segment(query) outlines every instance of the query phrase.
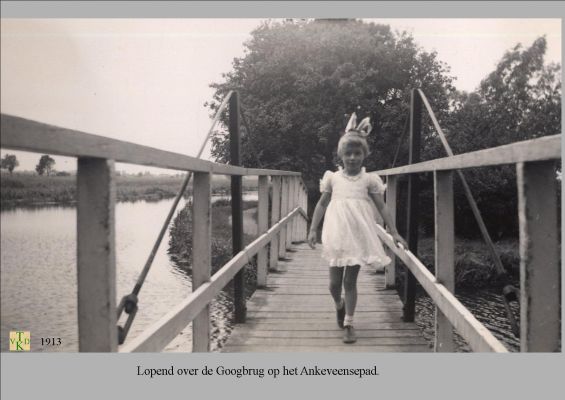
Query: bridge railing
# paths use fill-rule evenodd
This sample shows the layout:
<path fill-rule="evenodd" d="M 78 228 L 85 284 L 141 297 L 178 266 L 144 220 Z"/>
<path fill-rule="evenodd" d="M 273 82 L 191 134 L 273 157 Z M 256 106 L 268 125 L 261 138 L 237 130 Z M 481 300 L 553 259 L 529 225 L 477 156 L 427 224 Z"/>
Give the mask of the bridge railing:
<path fill-rule="evenodd" d="M 507 352 L 506 348 L 454 297 L 454 237 L 453 172 L 463 169 L 515 164 L 517 169 L 518 205 L 520 241 L 520 326 L 521 352 L 557 352 L 560 344 L 560 282 L 559 233 L 557 223 L 557 184 L 555 170 L 555 160 L 561 159 L 561 135 L 554 135 L 492 148 L 374 172 L 381 176 L 387 176 L 387 204 L 395 219 L 398 181 L 402 175 L 434 172 L 435 246 L 435 276 L 424 266 L 412 252 L 396 246 L 384 229 L 380 228 L 380 237 L 392 252 L 399 257 L 435 303 L 436 309 L 435 334 L 435 351 L 454 351 L 452 327 L 467 341 L 473 351 Z M 394 263 L 385 270 L 387 284 L 394 284 Z"/>
<path fill-rule="evenodd" d="M 192 321 L 193 325 L 193 351 L 210 351 L 210 320 L 209 303 L 252 258 L 257 254 L 258 286 L 265 285 L 268 268 L 275 268 L 279 254 L 284 256 L 292 241 L 305 240 L 307 192 L 299 172 L 247 168 L 215 163 L 180 154 L 50 125 L 9 115 L 1 114 L 1 148 L 46 153 L 77 158 L 77 259 L 79 352 L 118 352 L 118 338 L 116 304 L 115 205 L 115 183 L 114 162 L 120 162 L 193 172 L 193 238 L 192 293 L 147 330 L 121 347 L 120 352 L 143 351 L 160 351 Z M 258 238 L 238 253 L 211 277 L 211 174 L 243 176 L 258 176 L 259 193 L 258 210 Z M 272 201 L 269 203 L 269 176 L 272 181 Z M 271 211 L 271 228 L 267 219 L 270 205 Z M 269 261 L 267 255 L 269 246 L 271 250 Z"/>

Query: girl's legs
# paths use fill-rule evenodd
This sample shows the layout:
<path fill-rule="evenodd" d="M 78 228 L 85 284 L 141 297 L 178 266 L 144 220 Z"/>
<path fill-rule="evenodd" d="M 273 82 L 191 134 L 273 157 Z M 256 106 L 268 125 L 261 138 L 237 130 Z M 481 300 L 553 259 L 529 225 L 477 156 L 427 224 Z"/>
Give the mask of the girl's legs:
<path fill-rule="evenodd" d="M 345 299 L 345 308 L 346 314 L 344 318 L 344 330 L 343 343 L 353 343 L 357 340 L 355 331 L 353 327 L 353 316 L 357 301 L 357 286 L 356 286 L 358 274 L 360 269 L 360 265 L 356 265 L 352 266 L 347 266 L 345 269 L 344 279 Z"/>
<path fill-rule="evenodd" d="M 343 279 L 344 267 L 329 267 L 330 278 L 330 282 L 329 289 L 336 306 L 336 309 L 342 309 L 342 300 L 341 296 Z"/>
<path fill-rule="evenodd" d="M 357 280 L 360 267 L 358 264 L 353 266 L 347 266 L 345 269 L 344 280 L 345 298 L 346 318 L 346 324 L 347 326 L 349 321 L 352 326 L 352 321 L 356 306 L 357 300 Z"/>

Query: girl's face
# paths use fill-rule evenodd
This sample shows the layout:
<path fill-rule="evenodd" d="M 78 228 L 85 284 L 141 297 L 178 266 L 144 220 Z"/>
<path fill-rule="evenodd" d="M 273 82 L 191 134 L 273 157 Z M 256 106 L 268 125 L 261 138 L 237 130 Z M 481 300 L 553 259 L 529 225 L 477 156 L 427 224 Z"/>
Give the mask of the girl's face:
<path fill-rule="evenodd" d="M 365 156 L 363 149 L 360 145 L 348 143 L 343 150 L 342 159 L 346 173 L 353 175 L 358 173 L 362 167 Z"/>

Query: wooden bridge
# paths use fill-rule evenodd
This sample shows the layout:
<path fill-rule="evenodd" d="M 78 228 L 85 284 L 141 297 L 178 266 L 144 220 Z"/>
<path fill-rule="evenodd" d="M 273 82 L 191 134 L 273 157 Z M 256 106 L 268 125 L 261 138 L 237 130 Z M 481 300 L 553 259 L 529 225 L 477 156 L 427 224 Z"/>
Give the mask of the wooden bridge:
<path fill-rule="evenodd" d="M 290 248 L 286 258 L 278 264 L 277 270 L 268 275 L 266 287 L 257 289 L 248 303 L 248 315 L 246 323 L 237 325 L 222 349 L 223 352 L 333 352 L 337 351 L 352 352 L 428 352 L 430 348 L 415 323 L 402 321 L 402 304 L 395 289 L 385 287 L 384 273 L 375 273 L 375 268 L 365 268 L 360 271 L 358 282 L 358 299 L 355 324 L 358 340 L 354 345 L 342 343 L 343 331 L 337 326 L 335 308 L 328 290 L 328 268 L 325 262 L 321 259 L 319 247 L 312 251 L 306 243 L 296 243 Z"/>
<path fill-rule="evenodd" d="M 326 283 L 326 270 L 318 253 L 305 247 L 307 227 L 307 189 L 298 172 L 244 168 L 240 166 L 218 164 L 183 155 L 62 128 L 3 114 L 1 118 L 1 144 L 3 148 L 77 157 L 77 253 L 79 352 L 161 352 L 191 321 L 193 330 L 193 352 L 210 350 L 210 303 L 227 284 L 234 280 L 236 328 L 223 351 L 430 351 L 414 324 L 410 311 L 412 299 L 405 297 L 403 306 L 395 293 L 395 264 L 389 265 L 383 275 L 365 268 L 360 276 L 360 296 L 356 322 L 359 339 L 354 345 L 343 345 Z M 435 351 L 453 351 L 453 328 L 465 339 L 473 351 L 507 352 L 506 348 L 454 297 L 453 170 L 512 164 L 516 164 L 519 201 L 521 272 L 520 294 L 521 312 L 521 351 L 558 351 L 560 344 L 560 267 L 557 218 L 555 163 L 561 156 L 561 134 L 376 172 L 387 177 L 386 203 L 395 217 L 398 180 L 402 175 L 434 173 L 436 239 L 435 276 L 408 250 L 396 246 L 383 227 L 379 227 L 379 234 L 391 255 L 399 258 L 436 304 Z M 130 316 L 124 327 L 117 328 L 121 311 L 116 304 L 115 230 L 114 223 L 115 197 L 114 161 L 186 171 L 193 173 L 193 238 L 192 293 L 142 334 L 119 347 L 118 341 L 135 314 L 136 304 L 123 307 Z M 217 272 L 211 276 L 211 174 L 231 175 L 234 236 L 234 257 Z M 244 248 L 241 242 L 241 176 L 258 176 L 258 238 Z M 246 306 L 242 288 L 242 269 L 257 256 L 258 289 Z M 237 93 L 230 93 L 215 117 L 216 122 L 229 99 L 232 146 L 239 142 L 239 107 Z M 412 112 L 411 128 L 418 126 Z"/>

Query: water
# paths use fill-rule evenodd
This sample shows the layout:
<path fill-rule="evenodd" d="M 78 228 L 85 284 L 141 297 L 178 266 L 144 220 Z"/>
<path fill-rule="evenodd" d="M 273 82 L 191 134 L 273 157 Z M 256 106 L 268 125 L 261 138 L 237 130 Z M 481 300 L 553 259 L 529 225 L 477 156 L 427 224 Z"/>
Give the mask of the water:
<path fill-rule="evenodd" d="M 492 289 L 478 289 L 468 290 L 458 290 L 455 295 L 465 307 L 470 310 L 477 320 L 486 326 L 493 335 L 504 344 L 507 349 L 512 352 L 520 352 L 520 344 L 519 339 L 512 334 L 511 327 L 504 308 L 502 295 L 496 292 Z M 416 323 L 422 329 L 424 336 L 431 345 L 434 341 L 434 305 L 431 299 L 426 295 L 419 295 L 416 301 Z M 455 339 L 456 351 L 461 352 L 470 352 L 470 348 L 463 338 L 455 333 Z M 515 302 L 510 304 L 516 317 L 519 321 L 519 309 Z"/>
<path fill-rule="evenodd" d="M 8 210 L 0 212 L 1 222 L 0 282 L 1 304 L 1 338 L 7 338 L 12 330 L 31 331 L 31 347 L 33 351 L 78 351 L 76 252 L 76 207 L 47 206 L 38 208 Z M 156 202 L 117 203 L 116 210 L 117 302 L 132 289 L 174 200 L 170 199 Z M 169 237 L 168 232 L 164 238 L 139 296 L 139 310 L 128 336 L 129 341 L 163 316 L 174 306 L 191 293 L 191 280 L 186 270 L 175 264 L 167 255 Z M 231 331 L 231 300 L 227 293 L 222 292 L 211 305 L 212 319 L 212 350 L 218 348 Z M 191 325 L 165 349 L 167 351 L 191 351 Z M 62 345 L 54 347 L 41 346 L 41 337 L 61 337 Z M 1 340 L 1 351 L 8 351 L 8 340 Z M 256 193 L 244 195 L 245 199 L 256 200 Z M 216 195 L 213 200 L 222 198 Z"/>
<path fill-rule="evenodd" d="M 1 304 L 1 338 L 7 338 L 10 330 L 26 330 L 31 332 L 33 351 L 78 351 L 76 283 L 76 207 L 47 206 L 38 208 L 8 210 L 0 212 L 1 222 L 0 282 Z M 156 202 L 117 203 L 116 210 L 117 300 L 131 291 L 143 266 L 173 201 L 173 199 Z M 139 310 L 128 336 L 129 341 L 159 319 L 191 293 L 191 280 L 187 272 L 168 257 L 167 252 L 169 238 L 167 232 L 139 296 Z M 519 351 L 519 342 L 512 334 L 504 312 L 501 297 L 489 290 L 482 289 L 473 292 L 461 291 L 456 295 L 460 301 L 512 351 Z M 232 301 L 228 292 L 221 292 L 211 305 L 212 335 L 212 350 L 217 350 L 231 333 Z M 417 301 L 417 322 L 429 342 L 433 344 L 433 304 L 427 296 L 420 296 Z M 191 352 L 191 327 L 190 324 L 164 351 Z M 41 337 L 62 337 L 62 345 L 55 347 L 41 346 Z M 252 209 L 244 214 L 246 233 L 255 234 Z M 458 351 L 470 351 L 463 339 L 456 337 Z M 245 200 L 257 200 L 256 192 L 244 195 Z M 8 351 L 8 340 L 1 340 L 1 351 Z"/>

